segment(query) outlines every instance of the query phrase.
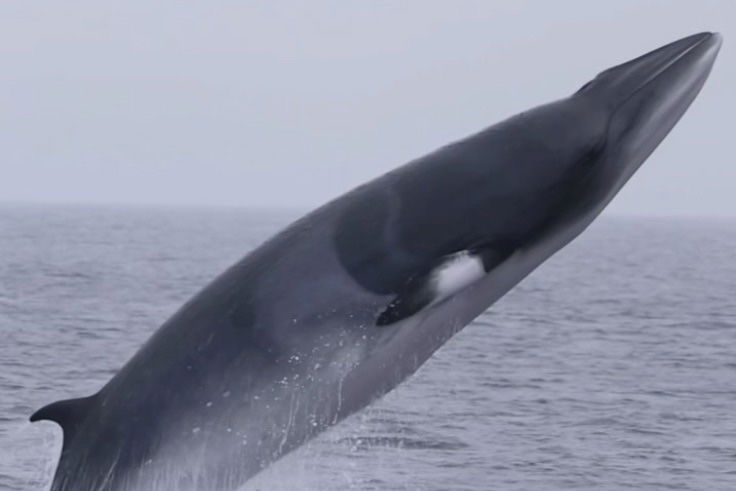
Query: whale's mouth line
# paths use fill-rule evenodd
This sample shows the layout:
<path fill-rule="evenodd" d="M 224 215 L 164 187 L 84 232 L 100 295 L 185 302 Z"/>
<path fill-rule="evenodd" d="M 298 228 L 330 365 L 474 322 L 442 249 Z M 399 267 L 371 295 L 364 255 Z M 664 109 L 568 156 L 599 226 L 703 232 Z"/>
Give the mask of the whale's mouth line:
<path fill-rule="evenodd" d="M 683 58 L 705 43 L 714 39 L 719 45 L 720 35 L 716 33 L 710 33 L 708 36 L 704 36 L 696 42 L 675 55 L 665 64 L 649 76 L 621 102 L 617 106 L 610 114 L 607 125 L 605 142 L 610 140 L 612 131 L 611 124 L 633 99 L 653 83 L 675 67 L 679 65 Z"/>
<path fill-rule="evenodd" d="M 652 74 L 648 77 L 622 101 L 612 115 L 612 117 L 620 109 L 629 101 L 650 84 L 668 71 L 684 57 L 693 50 L 707 41 L 713 38 L 714 34 L 704 37 L 692 45 L 688 47 L 676 55 L 663 66 L 659 68 Z"/>

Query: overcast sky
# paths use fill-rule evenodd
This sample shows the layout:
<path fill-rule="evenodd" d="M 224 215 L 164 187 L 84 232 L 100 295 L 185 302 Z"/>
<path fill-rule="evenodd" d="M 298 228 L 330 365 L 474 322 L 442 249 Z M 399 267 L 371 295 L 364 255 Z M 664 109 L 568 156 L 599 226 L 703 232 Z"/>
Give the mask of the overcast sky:
<path fill-rule="evenodd" d="M 736 215 L 736 1 L 439 1 L 206 1 L 53 1 L 3 0 L 0 4 L 0 201 L 189 204 L 252 206 L 311 207 L 426 152 L 535 105 L 566 96 L 602 70 L 678 38 L 704 30 L 721 31 L 725 43 L 708 84 L 681 122 L 609 207 L 609 213 L 655 215 Z"/>

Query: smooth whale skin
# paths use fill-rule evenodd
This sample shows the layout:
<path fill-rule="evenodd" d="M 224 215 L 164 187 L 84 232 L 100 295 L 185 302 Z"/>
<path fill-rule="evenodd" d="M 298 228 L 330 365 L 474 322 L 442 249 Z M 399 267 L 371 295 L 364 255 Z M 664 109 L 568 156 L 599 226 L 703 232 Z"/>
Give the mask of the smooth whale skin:
<path fill-rule="evenodd" d="M 61 424 L 65 437 L 52 491 L 234 489 L 275 460 L 395 387 L 412 373 L 446 341 L 589 225 L 682 116 L 705 82 L 721 44 L 718 34 L 702 33 L 685 38 L 603 72 L 571 96 L 525 112 L 407 164 L 352 191 L 305 216 L 243 258 L 182 307 L 99 392 L 87 398 L 56 402 L 37 411 L 30 420 L 51 420 Z"/>

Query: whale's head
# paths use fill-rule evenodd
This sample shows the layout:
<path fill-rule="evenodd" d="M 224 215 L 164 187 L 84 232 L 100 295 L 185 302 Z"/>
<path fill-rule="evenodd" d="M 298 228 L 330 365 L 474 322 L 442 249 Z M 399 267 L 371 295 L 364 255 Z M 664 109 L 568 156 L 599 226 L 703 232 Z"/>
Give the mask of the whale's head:
<path fill-rule="evenodd" d="M 587 162 L 590 172 L 585 188 L 585 211 L 599 212 L 615 195 L 671 130 L 698 94 L 710 72 L 721 44 L 721 36 L 716 33 L 700 33 L 681 39 L 627 62 L 604 71 L 582 87 L 568 101 L 576 107 L 583 107 L 590 121 L 581 121 L 590 155 Z"/>

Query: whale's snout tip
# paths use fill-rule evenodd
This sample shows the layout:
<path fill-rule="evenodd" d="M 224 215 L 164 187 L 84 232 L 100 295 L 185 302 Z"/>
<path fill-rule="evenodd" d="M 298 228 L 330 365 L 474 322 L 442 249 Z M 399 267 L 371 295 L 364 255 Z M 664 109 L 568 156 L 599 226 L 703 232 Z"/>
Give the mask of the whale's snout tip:
<path fill-rule="evenodd" d="M 723 39 L 723 36 L 718 32 L 709 32 L 710 38 L 719 48 L 722 43 Z"/>
<path fill-rule="evenodd" d="M 723 36 L 717 32 L 707 32 L 702 34 L 702 39 L 692 47 L 693 56 L 689 57 L 694 68 L 698 66 L 705 72 L 709 72 L 717 57 L 723 42 Z"/>
<path fill-rule="evenodd" d="M 696 39 L 692 46 L 694 48 L 698 48 L 705 56 L 709 55 L 714 58 L 718 54 L 723 42 L 723 36 L 717 32 L 705 32 L 691 37 L 696 38 Z"/>
<path fill-rule="evenodd" d="M 712 47 L 713 50 L 717 53 L 720 49 L 722 45 L 723 41 L 723 37 L 720 33 L 716 32 L 712 32 L 714 33 L 710 33 L 710 40 Z"/>
<path fill-rule="evenodd" d="M 704 31 L 699 33 L 688 36 L 670 44 L 672 45 L 681 44 L 693 47 L 705 42 L 710 46 L 720 47 L 723 37 L 719 32 Z"/>

